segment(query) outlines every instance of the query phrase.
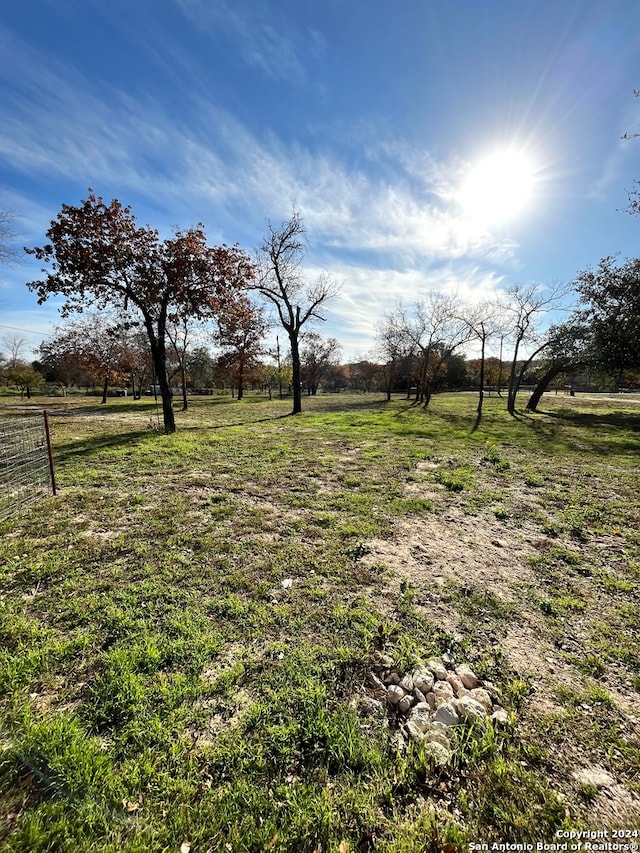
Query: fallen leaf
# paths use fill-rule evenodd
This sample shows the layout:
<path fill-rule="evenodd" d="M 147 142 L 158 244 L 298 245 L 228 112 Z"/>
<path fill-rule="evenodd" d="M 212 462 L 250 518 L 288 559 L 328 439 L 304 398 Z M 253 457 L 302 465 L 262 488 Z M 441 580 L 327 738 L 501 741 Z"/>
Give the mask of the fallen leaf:
<path fill-rule="evenodd" d="M 267 851 L 272 850 L 275 845 L 277 842 L 279 836 L 279 832 L 276 832 L 267 845 Z"/>
<path fill-rule="evenodd" d="M 182 843 L 180 849 L 180 853 L 190 853 L 191 847 L 191 843 L 189 840 L 185 839 Z"/>
<path fill-rule="evenodd" d="M 457 849 L 455 845 L 451 843 L 447 843 L 443 845 L 441 849 L 443 853 L 456 853 Z"/>
<path fill-rule="evenodd" d="M 122 802 L 124 808 L 127 813 L 130 814 L 137 812 L 140 808 L 140 802 L 133 802 L 123 799 Z"/>
<path fill-rule="evenodd" d="M 348 853 L 348 850 L 346 842 L 343 839 L 340 843 L 339 848 L 339 853 Z"/>

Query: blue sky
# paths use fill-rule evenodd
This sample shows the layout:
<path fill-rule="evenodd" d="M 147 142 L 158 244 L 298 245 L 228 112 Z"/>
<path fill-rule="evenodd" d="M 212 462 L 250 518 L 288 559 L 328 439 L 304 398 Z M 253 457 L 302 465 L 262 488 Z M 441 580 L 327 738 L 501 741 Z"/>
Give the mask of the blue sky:
<path fill-rule="evenodd" d="M 278 224 L 296 205 L 304 217 L 309 239 L 307 270 L 312 278 L 324 269 L 344 285 L 319 332 L 340 339 L 345 360 L 367 355 L 372 349 L 376 321 L 401 297 L 408 303 L 431 289 L 455 290 L 466 299 L 480 299 L 516 283 L 568 281 L 607 254 L 635 257 L 640 247 L 640 220 L 626 214 L 627 192 L 640 175 L 640 140 L 621 141 L 622 134 L 640 129 L 640 49 L 640 4 L 635 0 L 406 0 L 394 4 L 372 0 L 25 0 L 4 4 L 0 24 L 0 206 L 16 211 L 17 245 L 43 245 L 47 227 L 63 203 L 78 204 L 91 186 L 98 194 L 130 204 L 139 220 L 169 235 L 172 227 L 204 223 L 211 242 L 238 243 L 249 252 L 259 243 L 269 219 Z M 24 283 L 38 277 L 39 266 L 27 257 L 0 271 L 0 339 L 15 332 L 36 346 L 58 318 L 55 302 L 40 307 Z M 471 206 L 464 188 L 490 154 L 494 168 Z M 507 158 L 515 152 L 527 178 L 507 173 Z"/>

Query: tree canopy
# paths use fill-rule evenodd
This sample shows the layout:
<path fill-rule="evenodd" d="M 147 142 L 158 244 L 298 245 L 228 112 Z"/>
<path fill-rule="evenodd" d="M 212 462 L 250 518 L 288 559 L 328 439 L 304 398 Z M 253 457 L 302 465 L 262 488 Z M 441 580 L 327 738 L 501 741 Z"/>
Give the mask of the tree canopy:
<path fill-rule="evenodd" d="M 165 432 L 172 433 L 175 429 L 171 389 L 167 373 L 166 335 L 168 321 L 177 321 L 185 316 L 203 318 L 223 311 L 228 294 L 245 288 L 254 275 L 253 267 L 247 255 L 237 246 L 208 247 L 203 225 L 176 231 L 172 238 L 161 240 L 157 231 L 148 226 L 139 226 L 129 206 L 125 207 L 116 199 L 107 204 L 90 190 L 88 198 L 78 206 L 64 205 L 46 233 L 49 243 L 43 247 L 27 248 L 27 252 L 50 266 L 45 279 L 29 283 L 28 287 L 37 293 L 40 304 L 55 295 L 63 295 L 66 300 L 60 312 L 65 316 L 72 312 L 81 312 L 92 306 L 99 310 L 110 309 L 133 322 L 142 321 L 148 336 L 156 375 L 162 399 Z"/>
<path fill-rule="evenodd" d="M 631 259 L 616 265 L 616 256 L 609 256 L 601 260 L 596 269 L 581 272 L 577 277 L 575 286 L 583 306 L 578 315 L 579 320 L 589 330 L 591 366 L 617 373 L 623 370 L 640 367 L 640 270 L 640 259 Z"/>

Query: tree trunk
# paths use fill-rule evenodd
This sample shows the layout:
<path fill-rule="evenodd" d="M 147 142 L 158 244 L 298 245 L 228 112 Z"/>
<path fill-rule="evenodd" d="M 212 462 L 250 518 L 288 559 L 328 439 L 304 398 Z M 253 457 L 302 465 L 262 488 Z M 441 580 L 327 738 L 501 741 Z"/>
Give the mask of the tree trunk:
<path fill-rule="evenodd" d="M 292 363 L 292 384 L 293 406 L 292 414 L 297 414 L 302 412 L 302 395 L 300 358 L 297 335 L 293 332 L 289 333 Z"/>
<path fill-rule="evenodd" d="M 160 389 L 162 403 L 164 432 L 171 435 L 176 431 L 175 416 L 173 408 L 173 397 L 167 371 L 165 337 L 164 320 L 158 320 L 157 334 L 154 328 L 152 318 L 145 316 L 145 325 L 148 333 L 151 351 L 157 383 Z"/>
<path fill-rule="evenodd" d="M 513 415 L 515 411 L 515 403 L 518 389 L 516 379 L 517 359 L 521 340 L 517 338 L 515 345 L 514 353 L 511 365 L 509 380 L 507 402 L 507 409 L 510 415 Z"/>
<path fill-rule="evenodd" d="M 486 337 L 483 336 L 481 340 L 480 378 L 479 397 L 478 401 L 477 412 L 479 418 L 482 414 L 484 395 L 485 360 L 485 347 Z"/>
<path fill-rule="evenodd" d="M 539 347 L 523 362 L 517 378 L 514 382 L 514 386 L 512 404 L 512 408 L 508 411 L 513 415 L 515 408 L 515 399 L 525 373 L 532 361 L 548 346 L 548 342 L 545 342 Z M 513 369 L 515 368 L 515 360 L 514 358 Z M 510 387 L 510 396 L 511 394 L 511 385 Z"/>
<path fill-rule="evenodd" d="M 180 371 L 181 373 L 181 379 L 182 399 L 183 403 L 182 407 L 182 411 L 187 411 L 188 409 L 187 389 L 186 380 L 186 371 L 184 363 L 181 363 Z"/>
<path fill-rule="evenodd" d="M 105 374 L 103 386 L 103 391 L 102 395 L 101 404 L 106 404 L 107 400 L 108 386 L 108 374 Z"/>
<path fill-rule="evenodd" d="M 532 393 L 526 406 L 526 409 L 533 411 L 537 411 L 537 406 L 545 390 L 549 384 L 558 374 L 570 369 L 567 365 L 557 365 L 550 369 L 540 380 Z"/>

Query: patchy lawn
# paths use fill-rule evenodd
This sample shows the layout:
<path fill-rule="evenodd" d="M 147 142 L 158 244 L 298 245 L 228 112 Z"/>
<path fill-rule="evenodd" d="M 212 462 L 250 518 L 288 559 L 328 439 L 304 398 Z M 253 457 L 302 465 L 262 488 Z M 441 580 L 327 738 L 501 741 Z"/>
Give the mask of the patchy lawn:
<path fill-rule="evenodd" d="M 375 850 L 408 853 L 502 841 L 552 841 L 559 829 L 637 829 L 640 824 L 640 515 L 639 494 L 640 408 L 635 401 L 544 397 L 540 413 L 509 419 L 502 400 L 488 399 L 482 423 L 474 430 L 475 398 L 465 395 L 435 396 L 429 411 L 364 395 L 309 398 L 303 416 L 287 417 L 288 401 L 195 399 L 172 437 L 159 434 L 153 401 L 114 400 L 105 408 L 86 398 L 48 401 L 60 493 L 1 527 L 0 720 L 2 742 L 0 846 L 9 851 L 297 851 Z M 377 706 L 374 676 L 383 660 L 401 675 L 433 656 L 470 665 L 483 682 L 492 682 L 511 723 L 456 726 L 451 761 L 440 767 L 422 741 L 411 739 L 398 712 Z M 3 399 L 2 411 L 26 411 L 30 406 Z"/>

